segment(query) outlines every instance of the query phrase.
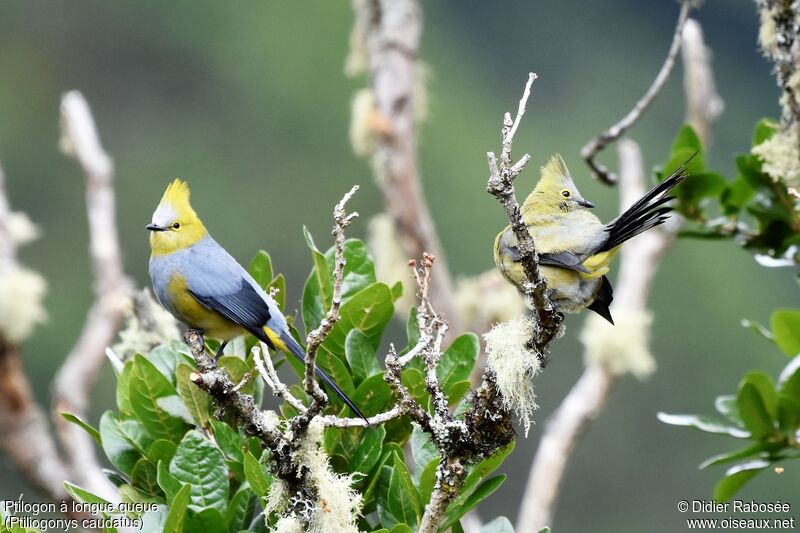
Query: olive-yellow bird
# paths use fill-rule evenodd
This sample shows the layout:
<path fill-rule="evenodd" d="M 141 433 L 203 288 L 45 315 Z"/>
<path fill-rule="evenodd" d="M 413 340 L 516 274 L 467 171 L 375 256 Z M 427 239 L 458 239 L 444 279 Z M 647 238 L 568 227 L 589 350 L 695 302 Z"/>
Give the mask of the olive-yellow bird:
<path fill-rule="evenodd" d="M 212 238 L 190 204 L 190 191 L 186 182 L 176 179 L 167 188 L 146 229 L 150 231 L 151 254 L 149 271 L 156 298 L 173 316 L 190 328 L 201 330 L 209 337 L 222 341 L 216 355 L 218 359 L 228 341 L 248 332 L 272 348 L 291 353 L 303 362 L 305 358 L 305 351 L 290 333 L 286 319 L 275 302 L 234 258 Z M 365 418 L 363 414 L 329 376 L 317 367 L 317 374 L 358 416 Z"/>
<path fill-rule="evenodd" d="M 557 311 L 575 313 L 587 307 L 613 324 L 609 306 L 613 298 L 612 286 L 606 276 L 612 259 L 624 242 L 647 230 L 663 223 L 672 209 L 664 204 L 675 198 L 667 194 L 687 177 L 684 164 L 611 222 L 604 224 L 590 210 L 594 205 L 581 196 L 561 156 L 557 154 L 541 169 L 541 179 L 521 207 L 522 216 L 535 243 L 539 256 L 540 271 L 551 291 L 550 298 Z M 516 239 L 509 225 L 497 235 L 494 245 L 494 257 L 496 265 L 507 280 L 520 289 L 526 278 L 521 263 Z"/>

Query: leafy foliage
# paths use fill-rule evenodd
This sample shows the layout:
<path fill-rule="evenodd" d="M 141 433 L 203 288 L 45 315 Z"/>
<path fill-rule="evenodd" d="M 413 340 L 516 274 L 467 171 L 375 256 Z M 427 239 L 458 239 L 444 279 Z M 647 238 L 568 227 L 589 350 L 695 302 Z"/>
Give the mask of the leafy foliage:
<path fill-rule="evenodd" d="M 63 417 L 86 430 L 98 442 L 117 471 L 112 473 L 125 500 L 160 503 L 158 510 L 141 516 L 154 530 L 195 532 L 199 531 L 262 532 L 274 524 L 278 516 L 263 517 L 265 499 L 275 479 L 269 469 L 270 457 L 255 437 L 248 437 L 230 416 L 215 411 L 207 395 L 190 381 L 195 364 L 181 343 L 173 342 L 127 360 L 119 373 L 116 392 L 117 410 L 104 412 L 97 429 L 67 412 Z M 364 497 L 359 527 L 366 531 L 416 531 L 433 490 L 439 456 L 426 434 L 403 418 L 381 426 L 325 430 L 324 445 L 334 471 L 354 475 L 355 487 Z M 393 406 L 394 398 L 377 355 L 386 327 L 394 313 L 394 301 L 403 291 L 377 282 L 371 254 L 361 241 L 346 240 L 341 320 L 320 348 L 318 362 L 368 416 Z M 302 298 L 302 315 L 306 330 L 316 327 L 330 304 L 332 290 L 333 251 L 319 252 L 310 234 L 305 231 L 314 266 L 307 279 Z M 443 355 L 437 374 L 452 405 L 464 402 L 469 390 L 468 377 L 477 358 L 480 343 L 473 333 L 458 337 Z M 457 520 L 500 486 L 505 476 L 489 477 L 511 451 L 512 446 L 470 468 L 462 494 L 449 506 L 444 527 L 460 528 Z M 231 342 L 219 364 L 237 384 L 246 372 L 258 376 L 250 349 L 256 342 L 252 339 Z M 261 250 L 248 268 L 256 281 L 264 288 L 279 287 L 280 305 L 285 303 L 284 276 L 274 273 L 270 256 Z M 421 371 L 408 367 L 402 377 L 422 406 L 430 403 Z M 326 412 L 352 416 L 333 393 Z M 252 380 L 241 389 L 259 401 L 263 392 L 257 380 Z M 98 498 L 80 487 L 68 486 L 71 494 L 82 502 Z M 486 525 L 486 532 L 514 531 L 506 519 Z M 408 467 L 404 449 L 410 438 L 415 467 Z M 418 339 L 413 313 L 409 325 L 409 346 Z M 300 377 L 304 368 L 291 357 L 286 359 Z M 303 402 L 307 399 L 296 384 L 291 389 Z M 286 418 L 296 413 L 287 405 L 280 406 Z"/>

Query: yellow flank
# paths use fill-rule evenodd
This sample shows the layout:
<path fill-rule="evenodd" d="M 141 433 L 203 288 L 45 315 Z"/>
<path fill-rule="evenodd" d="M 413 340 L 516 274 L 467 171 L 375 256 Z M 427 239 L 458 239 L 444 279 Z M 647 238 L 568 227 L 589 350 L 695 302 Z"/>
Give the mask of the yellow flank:
<path fill-rule="evenodd" d="M 205 334 L 212 338 L 223 340 L 231 339 L 246 332 L 243 328 L 218 313 L 207 308 L 198 302 L 189 292 L 186 281 L 182 275 L 176 273 L 171 276 L 167 286 L 167 291 L 170 295 L 175 316 L 190 327 L 204 330 Z"/>
<path fill-rule="evenodd" d="M 599 253 L 589 257 L 583 262 L 583 266 L 587 268 L 591 273 L 589 274 L 581 273 L 581 278 L 588 279 L 598 278 L 608 273 L 610 269 L 610 262 L 619 250 L 621 246 L 617 246 L 611 250 Z"/>
<path fill-rule="evenodd" d="M 288 352 L 286 345 L 282 340 L 279 335 L 267 326 L 263 326 L 263 330 L 274 347 L 285 352 Z"/>

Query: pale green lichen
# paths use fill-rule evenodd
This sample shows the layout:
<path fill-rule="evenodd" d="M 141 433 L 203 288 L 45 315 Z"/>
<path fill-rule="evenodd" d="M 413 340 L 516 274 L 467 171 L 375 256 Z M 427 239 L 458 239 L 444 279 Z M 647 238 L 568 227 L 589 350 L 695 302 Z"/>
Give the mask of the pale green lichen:
<path fill-rule="evenodd" d="M 580 339 L 585 348 L 585 364 L 601 364 L 615 375 L 630 373 L 643 380 L 655 371 L 656 363 L 649 349 L 649 338 L 653 315 L 646 311 L 633 311 L 615 310 L 614 315 L 615 325 L 610 324 L 599 316 L 588 316 Z"/>
<path fill-rule="evenodd" d="M 540 371 L 541 365 L 536 353 L 528 344 L 533 337 L 536 325 L 532 318 L 525 315 L 516 319 L 497 324 L 483 337 L 486 343 L 487 366 L 495 372 L 497 385 L 505 408 L 516 413 L 524 428 L 526 438 L 530 429 L 533 412 L 537 407 L 533 379 Z"/>
<path fill-rule="evenodd" d="M 479 326 L 483 328 L 487 324 L 507 321 L 519 316 L 523 312 L 524 306 L 516 288 L 504 280 L 498 271 L 494 269 L 478 276 L 464 277 L 457 280 L 455 292 L 455 307 L 462 324 Z"/>
<path fill-rule="evenodd" d="M 781 182 L 787 187 L 800 188 L 800 139 L 797 128 L 788 128 L 776 133 L 770 138 L 752 148 L 752 153 L 761 158 L 763 162 L 762 170 L 775 180 Z"/>
<path fill-rule="evenodd" d="M 46 313 L 42 303 L 47 287 L 46 280 L 39 274 L 22 266 L 14 265 L 3 272 L 0 276 L 0 335 L 6 340 L 13 343 L 18 343 L 26 339 L 30 334 L 35 326 L 45 321 Z"/>
<path fill-rule="evenodd" d="M 137 353 L 143 354 L 148 353 L 155 347 L 168 342 L 173 339 L 179 338 L 179 330 L 176 320 L 161 306 L 154 299 L 149 290 L 145 289 L 135 295 L 129 303 L 129 307 L 126 313 L 125 325 L 119 334 L 119 339 L 112 349 L 124 362 Z"/>

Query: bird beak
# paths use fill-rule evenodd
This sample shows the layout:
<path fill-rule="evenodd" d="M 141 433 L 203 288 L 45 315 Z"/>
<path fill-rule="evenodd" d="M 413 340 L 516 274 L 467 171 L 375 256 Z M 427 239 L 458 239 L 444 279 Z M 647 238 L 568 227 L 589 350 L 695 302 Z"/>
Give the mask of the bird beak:
<path fill-rule="evenodd" d="M 151 223 L 146 226 L 146 230 L 153 231 L 165 231 L 165 228 L 163 228 L 153 223 Z"/>
<path fill-rule="evenodd" d="M 592 203 L 584 199 L 581 199 L 577 201 L 578 204 L 586 208 L 590 209 L 595 207 L 596 206 Z"/>

